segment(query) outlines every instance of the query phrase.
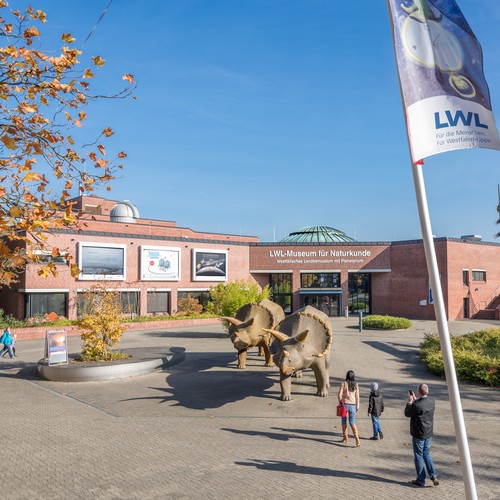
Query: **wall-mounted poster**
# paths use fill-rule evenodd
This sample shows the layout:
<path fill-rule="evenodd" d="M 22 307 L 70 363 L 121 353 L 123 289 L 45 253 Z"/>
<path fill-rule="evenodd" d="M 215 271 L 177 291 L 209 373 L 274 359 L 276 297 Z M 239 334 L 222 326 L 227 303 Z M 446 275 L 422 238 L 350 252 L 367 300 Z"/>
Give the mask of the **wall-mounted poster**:
<path fill-rule="evenodd" d="M 120 244 L 90 243 L 92 242 L 80 242 L 78 245 L 78 266 L 81 271 L 79 278 L 81 280 L 125 280 L 125 267 L 126 245 Z"/>
<path fill-rule="evenodd" d="M 193 281 L 225 281 L 227 278 L 227 251 L 220 250 L 200 249 L 193 249 L 193 257 L 192 261 L 193 267 Z"/>
<path fill-rule="evenodd" d="M 181 257 L 181 249 L 173 247 L 165 247 L 147 246 L 145 245 L 140 247 L 140 280 L 180 281 Z"/>

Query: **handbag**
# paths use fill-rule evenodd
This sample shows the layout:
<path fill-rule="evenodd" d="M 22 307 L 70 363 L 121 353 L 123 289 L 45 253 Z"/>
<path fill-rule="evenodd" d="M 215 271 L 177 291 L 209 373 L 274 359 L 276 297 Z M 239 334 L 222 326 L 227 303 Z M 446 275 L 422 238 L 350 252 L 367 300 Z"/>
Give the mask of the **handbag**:
<path fill-rule="evenodd" d="M 341 401 L 340 401 L 337 406 L 337 416 L 344 418 L 347 416 L 347 410 L 343 402 Z"/>

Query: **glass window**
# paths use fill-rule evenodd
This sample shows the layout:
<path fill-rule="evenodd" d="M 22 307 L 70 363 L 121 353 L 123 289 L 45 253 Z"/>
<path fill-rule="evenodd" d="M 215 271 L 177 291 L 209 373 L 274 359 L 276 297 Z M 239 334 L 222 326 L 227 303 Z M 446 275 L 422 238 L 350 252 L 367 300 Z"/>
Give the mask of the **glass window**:
<path fill-rule="evenodd" d="M 29 293 L 25 294 L 25 317 L 27 318 L 44 315 L 53 312 L 60 316 L 67 316 L 67 293 L 62 293 Z"/>
<path fill-rule="evenodd" d="M 341 308 L 341 303 L 342 299 L 341 294 L 329 295 L 323 295 L 320 293 L 312 295 L 309 294 L 305 295 L 301 295 L 301 308 L 309 305 L 316 308 L 323 312 L 330 317 L 336 317 L 340 316 Z"/>
<path fill-rule="evenodd" d="M 301 288 L 340 288 L 340 273 L 301 273 Z"/>
<path fill-rule="evenodd" d="M 119 294 L 122 309 L 122 313 L 127 314 L 139 314 L 139 291 L 120 291 Z"/>
<path fill-rule="evenodd" d="M 349 273 L 348 280 L 348 302 L 349 312 L 354 313 L 361 312 L 369 314 L 370 312 L 370 300 L 371 282 L 369 273 Z"/>
<path fill-rule="evenodd" d="M 467 270 L 463 270 L 463 285 L 468 286 L 469 284 L 469 271 Z"/>
<path fill-rule="evenodd" d="M 292 310 L 293 297 L 292 292 L 292 274 L 286 273 L 274 273 L 270 275 L 270 287 L 272 294 L 272 300 L 276 303 L 281 306 L 286 314 L 290 314 Z"/>
<path fill-rule="evenodd" d="M 118 292 L 122 310 L 122 314 L 139 314 L 139 291 L 134 291 L 132 292 Z M 77 292 L 77 315 L 80 316 L 81 315 L 85 305 L 85 292 Z"/>
<path fill-rule="evenodd" d="M 486 281 L 486 271 L 478 270 L 473 270 L 472 273 L 472 280 L 475 281 Z"/>
<path fill-rule="evenodd" d="M 161 291 L 157 292 L 153 291 L 147 292 L 147 313 L 169 313 L 170 296 L 170 292 L 166 291 Z"/>
<path fill-rule="evenodd" d="M 292 274 L 280 273 L 274 273 L 270 275 L 270 287 L 273 293 L 292 293 Z"/>
<path fill-rule="evenodd" d="M 205 311 L 206 304 L 210 301 L 210 295 L 209 291 L 179 291 L 177 296 L 179 301 L 179 299 L 184 299 L 188 297 L 188 295 L 193 298 L 196 298 L 203 307 L 203 311 Z"/>

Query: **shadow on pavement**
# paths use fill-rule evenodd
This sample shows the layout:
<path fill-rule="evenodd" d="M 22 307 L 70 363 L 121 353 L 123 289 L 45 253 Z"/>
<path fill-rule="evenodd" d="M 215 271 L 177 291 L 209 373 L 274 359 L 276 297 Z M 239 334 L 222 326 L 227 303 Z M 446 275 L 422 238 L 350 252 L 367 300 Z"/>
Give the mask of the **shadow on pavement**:
<path fill-rule="evenodd" d="M 327 477 L 331 477 L 346 478 L 364 481 L 369 481 L 393 484 L 415 488 L 410 483 L 403 481 L 397 481 L 370 474 L 336 470 L 326 468 L 318 467 L 303 466 L 293 462 L 251 459 L 246 462 L 235 462 L 236 465 L 255 467 L 262 470 L 312 475 Z"/>
<path fill-rule="evenodd" d="M 150 389 L 158 391 L 159 395 L 151 397 L 125 399 L 121 401 L 142 400 L 156 400 L 160 403 L 175 403 L 171 406 L 180 406 L 186 408 L 200 410 L 219 408 L 227 404 L 253 397 L 276 398 L 264 392 L 275 384 L 275 380 L 270 377 L 271 374 L 276 376 L 275 369 L 271 372 L 267 371 L 273 369 L 263 367 L 255 371 L 251 369 L 239 370 L 229 364 L 235 361 L 235 353 L 206 353 L 189 353 L 186 357 L 186 361 L 180 365 L 167 376 L 166 381 L 169 387 L 150 387 Z"/>
<path fill-rule="evenodd" d="M 165 330 L 159 331 L 144 331 L 144 336 L 152 337 L 157 338 L 170 338 L 193 339 L 215 339 L 220 338 L 229 339 L 228 334 L 223 332 L 216 332 L 208 331 L 210 332 L 196 331 L 169 331 Z"/>
<path fill-rule="evenodd" d="M 290 441 L 294 439 L 312 441 L 345 448 L 346 446 L 340 442 L 341 434 L 337 433 L 315 431 L 297 430 L 293 429 L 271 428 L 283 432 L 270 432 L 252 431 L 229 428 L 221 428 L 222 431 L 225 431 L 240 435 L 265 437 L 271 439 L 281 441 Z M 299 435 L 293 433 L 301 433 L 322 436 L 329 435 L 333 438 L 339 439 L 337 441 L 330 439 L 325 439 Z"/>

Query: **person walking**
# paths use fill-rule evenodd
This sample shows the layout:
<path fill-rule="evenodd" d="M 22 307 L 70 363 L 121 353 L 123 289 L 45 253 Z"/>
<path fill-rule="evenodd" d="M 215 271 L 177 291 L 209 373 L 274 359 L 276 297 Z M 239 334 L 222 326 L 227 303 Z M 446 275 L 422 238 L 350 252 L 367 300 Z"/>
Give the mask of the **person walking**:
<path fill-rule="evenodd" d="M 11 334 L 10 328 L 8 326 L 4 331 L 2 336 L 0 339 L 0 344 L 3 344 L 4 348 L 0 351 L 0 355 L 3 355 L 4 352 L 8 352 L 10 358 L 14 357 L 13 349 L 14 339 Z"/>
<path fill-rule="evenodd" d="M 373 435 L 369 440 L 374 440 L 383 439 L 384 437 L 380 424 L 380 417 L 384 409 L 384 403 L 383 398 L 379 390 L 379 386 L 377 382 L 372 382 L 370 386 L 371 393 L 370 391 L 368 410 L 368 416 L 371 417 L 372 424 L 373 430 Z"/>
<path fill-rule="evenodd" d="M 355 374 L 353 370 L 349 370 L 346 375 L 346 379 L 341 384 L 338 395 L 339 403 L 341 400 L 346 409 L 347 413 L 346 417 L 342 417 L 342 422 L 343 438 L 342 443 L 347 443 L 348 437 L 347 421 L 348 421 L 353 433 L 357 447 L 361 446 L 358 430 L 355 421 L 356 414 L 359 409 L 359 388 L 355 378 Z"/>
<path fill-rule="evenodd" d="M 416 396 L 413 391 L 409 391 L 407 402 L 404 412 L 405 416 L 410 418 L 410 432 L 412 439 L 415 466 L 417 475 L 416 479 L 411 481 L 412 484 L 421 487 L 425 486 L 426 475 L 425 468 L 435 487 L 439 485 L 437 474 L 431 457 L 430 450 L 433 433 L 433 426 L 435 407 L 435 403 L 433 399 L 428 396 L 429 391 L 428 387 L 425 383 L 421 383 L 418 387 Z"/>

